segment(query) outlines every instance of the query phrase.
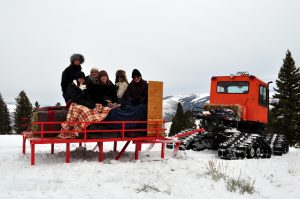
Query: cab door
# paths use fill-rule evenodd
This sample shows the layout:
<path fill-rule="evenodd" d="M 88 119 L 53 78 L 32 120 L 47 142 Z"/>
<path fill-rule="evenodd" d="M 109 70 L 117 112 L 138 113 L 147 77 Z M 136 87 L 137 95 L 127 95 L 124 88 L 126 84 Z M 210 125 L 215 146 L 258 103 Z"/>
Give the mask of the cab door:
<path fill-rule="evenodd" d="M 269 96 L 269 92 L 267 87 L 263 85 L 260 84 L 259 87 L 258 91 L 259 91 L 258 99 L 257 116 L 259 118 L 257 118 L 259 122 L 266 123 L 268 122 L 268 114 Z"/>

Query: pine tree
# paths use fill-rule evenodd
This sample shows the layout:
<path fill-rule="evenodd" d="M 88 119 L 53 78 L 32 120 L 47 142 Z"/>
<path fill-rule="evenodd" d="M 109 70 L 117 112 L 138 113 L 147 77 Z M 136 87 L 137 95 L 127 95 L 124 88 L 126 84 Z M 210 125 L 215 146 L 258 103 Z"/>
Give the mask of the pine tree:
<path fill-rule="evenodd" d="M 196 126 L 195 122 L 195 118 L 194 118 L 191 110 L 187 110 L 184 115 L 185 119 L 185 129 L 194 129 Z"/>
<path fill-rule="evenodd" d="M 274 117 L 273 108 L 270 108 L 268 115 L 268 123 L 266 127 L 266 133 L 269 133 L 273 134 L 271 133 L 276 132 L 275 127 L 276 123 L 275 125 L 275 119 L 272 117 Z M 271 103 L 272 105 L 274 104 L 272 103 Z"/>
<path fill-rule="evenodd" d="M 299 141 L 300 129 L 299 123 L 300 103 L 300 75 L 299 68 L 296 68 L 295 63 L 293 59 L 290 51 L 288 49 L 286 56 L 280 69 L 276 83 L 277 88 L 274 88 L 275 92 L 276 92 L 274 96 L 275 102 L 271 104 L 275 107 L 271 111 L 272 116 L 270 117 L 273 119 L 272 123 L 276 132 L 277 133 L 281 133 L 286 135 L 290 144 L 293 145 Z"/>
<path fill-rule="evenodd" d="M 172 120 L 172 124 L 170 130 L 169 136 L 172 136 L 181 131 L 184 130 L 185 126 L 184 112 L 182 107 L 181 103 L 178 103 L 177 110 L 175 115 Z"/>
<path fill-rule="evenodd" d="M 15 132 L 19 134 L 20 133 L 25 130 L 26 130 L 27 127 L 26 126 L 22 126 L 22 124 L 26 124 L 28 122 L 23 118 L 28 118 L 30 115 L 32 111 L 32 106 L 29 100 L 24 91 L 21 91 L 16 99 L 16 109 L 14 113 L 14 128 Z"/>
<path fill-rule="evenodd" d="M 0 94 L 0 134 L 9 134 L 13 131 L 12 130 L 10 118 L 9 112 L 6 104 L 5 103 L 3 98 L 2 97 L 1 92 Z"/>

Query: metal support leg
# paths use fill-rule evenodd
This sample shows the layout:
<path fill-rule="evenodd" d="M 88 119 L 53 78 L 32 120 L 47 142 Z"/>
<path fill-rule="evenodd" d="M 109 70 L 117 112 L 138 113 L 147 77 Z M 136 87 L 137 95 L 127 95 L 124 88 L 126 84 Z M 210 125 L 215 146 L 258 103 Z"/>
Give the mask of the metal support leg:
<path fill-rule="evenodd" d="M 116 152 L 117 150 L 117 141 L 114 141 L 114 146 L 113 151 Z"/>
<path fill-rule="evenodd" d="M 104 158 L 103 157 L 103 142 L 98 142 L 99 154 L 99 162 L 102 162 Z"/>
<path fill-rule="evenodd" d="M 66 163 L 70 163 L 70 143 L 66 143 Z"/>
<path fill-rule="evenodd" d="M 23 136 L 23 142 L 22 149 L 22 153 L 25 154 L 26 152 L 26 138 L 27 137 Z"/>
<path fill-rule="evenodd" d="M 119 160 L 119 159 L 123 154 L 125 151 L 127 147 L 131 141 L 127 141 L 126 143 L 119 154 L 117 156 L 115 159 L 115 160 Z"/>
<path fill-rule="evenodd" d="M 35 144 L 31 144 L 31 165 L 35 165 Z"/>
<path fill-rule="evenodd" d="M 180 142 L 177 142 L 176 141 L 174 150 L 173 154 L 174 158 L 176 156 L 180 146 Z"/>
<path fill-rule="evenodd" d="M 139 143 L 136 143 L 135 154 L 135 160 L 138 160 L 139 156 L 139 152 L 141 151 L 141 145 L 143 144 Z"/>
<path fill-rule="evenodd" d="M 165 143 L 162 143 L 161 152 L 161 158 L 164 159 L 165 151 Z"/>
<path fill-rule="evenodd" d="M 82 142 L 80 142 L 79 145 L 79 147 L 82 147 Z"/>
<path fill-rule="evenodd" d="M 51 146 L 51 154 L 54 154 L 54 143 L 52 143 Z"/>

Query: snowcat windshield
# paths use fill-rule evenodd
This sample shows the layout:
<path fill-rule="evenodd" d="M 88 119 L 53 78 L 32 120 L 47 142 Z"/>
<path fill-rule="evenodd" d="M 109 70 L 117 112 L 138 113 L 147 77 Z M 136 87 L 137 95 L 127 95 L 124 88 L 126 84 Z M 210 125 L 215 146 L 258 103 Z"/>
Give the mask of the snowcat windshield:
<path fill-rule="evenodd" d="M 222 82 L 218 82 L 217 87 L 217 92 L 220 93 L 232 93 L 239 94 L 248 93 L 249 89 L 249 84 L 248 82 L 236 81 L 220 81 Z"/>

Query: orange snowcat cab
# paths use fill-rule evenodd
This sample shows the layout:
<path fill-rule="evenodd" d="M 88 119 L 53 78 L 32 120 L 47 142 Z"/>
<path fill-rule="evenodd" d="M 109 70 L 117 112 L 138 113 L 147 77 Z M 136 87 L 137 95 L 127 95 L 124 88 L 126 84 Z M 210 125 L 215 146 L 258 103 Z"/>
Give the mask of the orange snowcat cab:
<path fill-rule="evenodd" d="M 198 107 L 193 108 L 193 115 L 198 119 L 200 124 L 206 129 L 206 132 L 200 135 L 186 139 L 184 147 L 186 149 L 200 150 L 207 149 L 217 149 L 219 157 L 226 159 L 234 159 L 255 158 L 270 158 L 272 154 L 277 155 L 281 155 L 288 152 L 288 143 L 285 135 L 272 134 L 266 131 L 266 127 L 268 122 L 269 90 L 269 83 L 264 82 L 258 78 L 245 72 L 240 72 L 235 75 L 223 76 L 215 76 L 211 78 L 210 103 L 198 108 Z"/>
<path fill-rule="evenodd" d="M 268 112 L 269 90 L 269 84 L 264 82 L 258 78 L 245 72 L 241 72 L 236 75 L 224 76 L 215 76 L 211 78 L 210 99 L 210 104 L 207 106 L 214 107 L 220 106 L 225 107 L 235 107 L 238 116 L 240 121 L 254 123 L 262 124 L 264 125 L 268 123 Z"/>

